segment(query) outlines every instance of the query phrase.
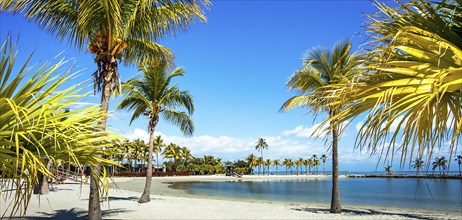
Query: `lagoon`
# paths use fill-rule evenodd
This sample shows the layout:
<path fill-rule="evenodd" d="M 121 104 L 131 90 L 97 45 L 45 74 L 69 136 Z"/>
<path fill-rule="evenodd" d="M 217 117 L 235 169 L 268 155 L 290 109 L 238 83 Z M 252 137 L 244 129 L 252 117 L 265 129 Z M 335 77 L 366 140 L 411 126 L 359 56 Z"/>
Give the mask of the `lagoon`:
<path fill-rule="evenodd" d="M 340 178 L 339 188 L 342 203 L 348 205 L 393 207 L 427 209 L 437 210 L 458 211 L 462 211 L 462 180 L 456 179 L 416 179 L 412 178 L 406 179 L 384 178 Z M 315 178 L 311 179 L 297 179 L 275 180 L 247 181 L 191 182 L 184 182 L 172 184 L 172 188 L 187 190 L 193 194 L 216 197 L 227 197 L 237 199 L 311 203 L 329 204 L 331 192 L 331 179 L 327 178 Z"/>

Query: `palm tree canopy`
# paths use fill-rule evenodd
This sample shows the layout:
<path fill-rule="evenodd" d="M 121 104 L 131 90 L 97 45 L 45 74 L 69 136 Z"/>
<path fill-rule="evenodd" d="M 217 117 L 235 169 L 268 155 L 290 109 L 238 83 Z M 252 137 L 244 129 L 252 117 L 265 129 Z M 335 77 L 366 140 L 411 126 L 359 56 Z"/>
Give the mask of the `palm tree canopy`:
<path fill-rule="evenodd" d="M 144 63 L 148 61 L 154 65 L 167 66 L 173 66 L 173 54 L 169 49 L 156 43 L 161 38 L 167 35 L 174 34 L 186 29 L 197 20 L 205 23 L 204 9 L 210 6 L 209 0 L 160 0 L 156 1 L 134 0 L 111 0 L 105 1 L 83 0 L 49 1 L 45 0 L 8 0 L 0 2 L 0 11 L 5 12 L 22 13 L 28 19 L 38 24 L 41 28 L 55 36 L 60 40 L 68 40 L 70 44 L 81 50 L 85 48 L 95 55 L 95 61 L 98 65 L 98 69 L 94 72 L 95 89 L 101 90 L 105 82 L 109 83 L 111 92 L 120 90 L 120 77 L 117 66 L 119 60 L 127 64 Z"/>
<path fill-rule="evenodd" d="M 118 104 L 118 109 L 126 109 L 133 112 L 130 124 L 137 118 L 143 115 L 149 116 L 150 120 L 149 129 L 153 129 L 159 120 L 159 116 L 162 116 L 164 120 L 174 125 L 178 126 L 183 133 L 188 136 L 192 135 L 194 131 L 194 124 L 190 116 L 194 111 L 194 106 L 193 99 L 189 92 L 180 90 L 176 84 L 172 86 L 171 81 L 174 77 L 183 76 L 185 71 L 181 68 L 176 69 L 169 75 L 165 70 L 160 68 L 143 67 L 143 77 L 135 78 L 129 80 L 123 84 L 123 93 L 126 97 Z M 180 112 L 175 109 L 179 107 L 184 107 L 188 112 Z"/>
<path fill-rule="evenodd" d="M 435 148 L 441 148 L 445 142 L 449 142 L 450 159 L 454 153 L 462 133 L 462 31 L 462 9 L 460 1 L 445 0 L 432 3 L 424 1 L 413 0 L 400 3 L 395 9 L 380 3 L 375 3 L 381 12 L 370 16 L 370 24 L 367 31 L 373 34 L 375 40 L 370 43 L 371 49 L 368 54 L 369 58 L 365 68 L 368 72 L 357 77 L 359 82 L 346 89 L 344 85 L 333 85 L 331 95 L 341 103 L 353 103 L 331 120 L 340 123 L 351 120 L 364 112 L 368 113 L 357 138 L 355 146 L 361 149 L 365 148 L 374 153 L 378 152 L 386 157 L 393 157 L 397 147 L 400 151 L 402 167 L 407 160 L 412 161 L 415 155 L 420 156 L 427 152 L 428 162 L 432 158 L 432 154 Z M 380 150 L 384 142 L 389 143 L 384 150 Z"/>
<path fill-rule="evenodd" d="M 350 54 L 351 50 L 351 40 L 340 41 L 330 50 L 325 48 L 317 47 L 307 50 L 303 59 L 303 68 L 295 72 L 289 79 L 285 85 L 292 91 L 297 91 L 300 95 L 295 96 L 286 101 L 280 109 L 280 111 L 286 111 L 292 108 L 309 106 L 314 111 L 325 109 L 326 106 L 329 106 L 328 99 L 323 98 L 325 90 L 324 86 L 332 84 L 348 83 L 358 71 L 358 66 L 361 62 L 359 54 Z"/>
<path fill-rule="evenodd" d="M 159 134 L 154 140 L 153 144 L 154 148 L 153 146 L 153 152 L 157 153 L 161 152 L 161 148 L 166 146 L 166 145 L 163 141 L 162 137 Z"/>
<path fill-rule="evenodd" d="M 154 1 L 132 0 L 113 0 L 105 1 L 83 0 L 51 1 L 41 0 L 17 0 L 13 1 L 1 1 L 0 10 L 6 12 L 22 13 L 30 20 L 40 25 L 45 30 L 56 36 L 59 40 L 68 39 L 70 44 L 81 50 L 87 48 L 94 53 L 98 49 L 122 54 L 125 62 L 130 64 L 139 61 L 145 61 L 149 58 L 153 58 L 154 54 L 161 59 L 171 61 L 172 55 L 169 50 L 155 43 L 165 35 L 174 34 L 186 29 L 196 20 L 206 22 L 203 9 L 210 7 L 210 2 L 206 0 L 162 0 Z"/>
<path fill-rule="evenodd" d="M 268 144 L 267 144 L 265 139 L 263 138 L 259 138 L 257 141 L 257 145 L 255 147 L 256 150 L 262 151 L 264 149 L 268 149 Z"/>

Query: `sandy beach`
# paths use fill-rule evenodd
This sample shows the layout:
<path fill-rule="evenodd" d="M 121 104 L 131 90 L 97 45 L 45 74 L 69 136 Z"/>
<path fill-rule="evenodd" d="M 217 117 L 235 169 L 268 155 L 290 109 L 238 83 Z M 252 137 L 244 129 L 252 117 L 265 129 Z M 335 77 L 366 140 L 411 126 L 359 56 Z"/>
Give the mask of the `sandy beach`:
<path fill-rule="evenodd" d="M 109 200 L 101 203 L 104 219 L 461 219 L 461 212 L 454 212 L 429 210 L 377 207 L 357 207 L 343 204 L 344 212 L 341 214 L 329 214 L 328 204 L 316 204 L 290 203 L 267 201 L 240 201 L 223 198 L 208 198 L 204 196 L 190 194 L 183 190 L 174 189 L 169 187 L 170 183 L 189 181 L 255 181 L 273 179 L 300 178 L 328 178 L 328 176 L 246 176 L 239 178 L 220 176 L 159 177 L 153 179 L 153 189 L 150 203 L 138 204 L 137 200 L 141 194 L 133 190 L 119 189 L 128 187 L 123 184 L 134 180 L 144 182 L 144 178 L 113 178 L 114 182 L 121 188 L 111 188 L 109 194 Z M 89 185 L 84 185 L 69 182 L 65 184 L 53 186 L 54 190 L 47 195 L 33 196 L 30 203 L 25 219 L 86 219 L 88 202 Z M 2 198 L 0 206 L 2 213 L 5 208 L 5 202 Z"/>

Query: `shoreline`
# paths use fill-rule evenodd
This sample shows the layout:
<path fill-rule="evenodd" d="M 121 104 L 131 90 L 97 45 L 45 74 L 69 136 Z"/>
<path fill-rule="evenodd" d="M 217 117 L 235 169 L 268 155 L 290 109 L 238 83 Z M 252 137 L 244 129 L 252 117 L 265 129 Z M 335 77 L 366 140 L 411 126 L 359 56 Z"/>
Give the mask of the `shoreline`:
<path fill-rule="evenodd" d="M 159 177 L 153 178 L 151 191 L 151 195 L 168 196 L 184 198 L 210 199 L 224 201 L 242 201 L 254 203 L 265 203 L 291 205 L 302 205 L 324 209 L 328 209 L 331 205 L 328 203 L 324 203 L 300 201 L 292 201 L 272 200 L 253 198 L 246 198 L 230 197 L 218 195 L 213 196 L 201 194 L 195 194 L 187 190 L 176 187 L 177 184 L 192 182 L 233 182 L 282 180 L 299 179 L 318 179 L 316 178 L 330 179 L 331 175 L 287 175 L 261 176 L 245 175 L 241 178 L 221 175 L 207 175 L 205 176 L 188 176 L 166 177 Z M 363 205 L 351 204 L 342 204 L 342 208 L 350 209 L 388 210 L 400 210 L 416 212 L 427 212 L 450 213 L 462 215 L 462 211 L 452 210 L 435 209 L 425 208 L 390 206 Z M 146 177 L 136 177 L 132 178 L 128 177 L 118 177 L 113 179 L 116 184 L 131 181 L 132 185 L 139 185 L 132 182 L 134 181 L 139 181 L 144 183 Z M 133 191 L 131 192 L 138 193 L 140 197 L 143 189 L 138 190 L 134 190 L 131 188 L 124 188 L 124 190 Z M 342 175 L 338 178 L 351 178 L 346 175 Z"/>
<path fill-rule="evenodd" d="M 172 188 L 170 184 L 195 181 L 239 181 L 237 177 L 213 176 L 202 176 L 200 177 L 161 177 L 153 178 L 153 185 L 150 203 L 138 204 L 141 192 L 124 189 L 125 185 L 119 189 L 109 188 L 109 199 L 101 203 L 101 208 L 103 212 L 103 219 L 243 219 L 460 219 L 462 212 L 421 209 L 381 207 L 377 206 L 354 206 L 343 203 L 343 214 L 329 214 L 329 204 L 325 204 L 256 200 L 258 199 L 248 200 L 234 199 L 226 197 L 220 198 L 191 194 L 186 191 Z M 31 199 L 25 219 L 40 219 L 44 218 L 61 219 L 87 219 L 89 185 L 84 185 L 69 182 L 65 184 L 52 186 L 56 189 L 45 195 L 41 195 L 39 200 L 35 194 Z M 121 178 L 112 178 L 115 184 L 122 186 L 124 184 L 144 183 L 145 177 L 130 178 L 125 177 Z M 243 177 L 243 181 L 261 181 L 268 180 L 267 176 L 259 176 L 255 177 Z M 1 197 L 0 209 L 3 213 L 6 204 Z M 328 178 L 328 176 L 310 177 L 308 178 Z M 284 179 L 294 179 L 294 176 L 288 176 Z M 308 177 L 295 176 L 296 179 Z M 269 180 L 280 178 L 273 177 Z"/>

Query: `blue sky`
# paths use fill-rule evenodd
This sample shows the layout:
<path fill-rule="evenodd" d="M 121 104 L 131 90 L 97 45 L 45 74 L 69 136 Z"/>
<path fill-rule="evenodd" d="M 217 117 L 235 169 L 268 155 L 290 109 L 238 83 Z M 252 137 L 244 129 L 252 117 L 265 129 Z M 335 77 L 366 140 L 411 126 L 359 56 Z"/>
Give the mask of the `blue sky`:
<path fill-rule="evenodd" d="M 358 50 L 367 37 L 362 33 L 365 20 L 363 13 L 372 13 L 376 10 L 368 0 L 342 1 L 281 1 L 212 1 L 213 5 L 206 15 L 209 21 L 203 24 L 197 23 L 188 31 L 164 38 L 160 43 L 174 51 L 177 66 L 186 68 L 186 75 L 177 81 L 181 89 L 188 90 L 194 97 L 196 111 L 193 116 L 196 127 L 196 131 L 193 137 L 183 137 L 179 129 L 161 121 L 156 130 L 163 135 L 166 142 L 173 142 L 190 148 L 194 156 L 212 155 L 228 160 L 244 159 L 250 153 L 258 154 L 255 150 L 255 142 L 260 137 L 266 138 L 270 148 L 264 152 L 264 157 L 274 159 L 309 157 L 313 154 L 329 154 L 323 144 L 322 138 L 309 138 L 310 131 L 327 116 L 322 115 L 314 122 L 312 114 L 305 114 L 308 110 L 298 109 L 283 113 L 278 112 L 281 105 L 294 94 L 289 92 L 285 87 L 286 79 L 297 69 L 301 68 L 301 59 L 305 50 L 315 46 L 332 47 L 338 40 L 352 38 L 353 50 Z M 60 58 L 65 57 L 74 68 L 82 73 L 70 83 L 79 83 L 91 78 L 96 66 L 90 53 L 78 51 L 64 42 L 59 41 L 19 15 L 0 14 L 0 35 L 2 43 L 8 33 L 19 37 L 20 60 L 34 50 L 33 64 L 49 60 L 62 52 Z M 352 149 L 357 130 L 358 121 L 351 122 L 340 142 L 340 170 L 371 171 L 376 169 L 377 156 Z M 147 119 L 138 119 L 129 127 L 130 112 L 114 111 L 114 107 L 122 98 L 111 99 L 110 109 L 112 117 L 108 123 L 112 130 L 126 137 L 147 139 Z M 139 74 L 134 67 L 120 67 L 123 82 Z M 84 99 L 82 102 L 99 103 L 99 94 Z M 447 151 L 443 149 L 436 154 L 448 156 Z M 92 82 L 88 81 L 88 92 L 92 89 Z M 384 164 L 380 163 L 377 170 L 382 171 Z M 457 164 L 453 163 L 452 169 L 456 170 Z M 326 170 L 330 170 L 330 166 L 326 165 Z M 398 170 L 398 164 L 393 169 Z"/>

